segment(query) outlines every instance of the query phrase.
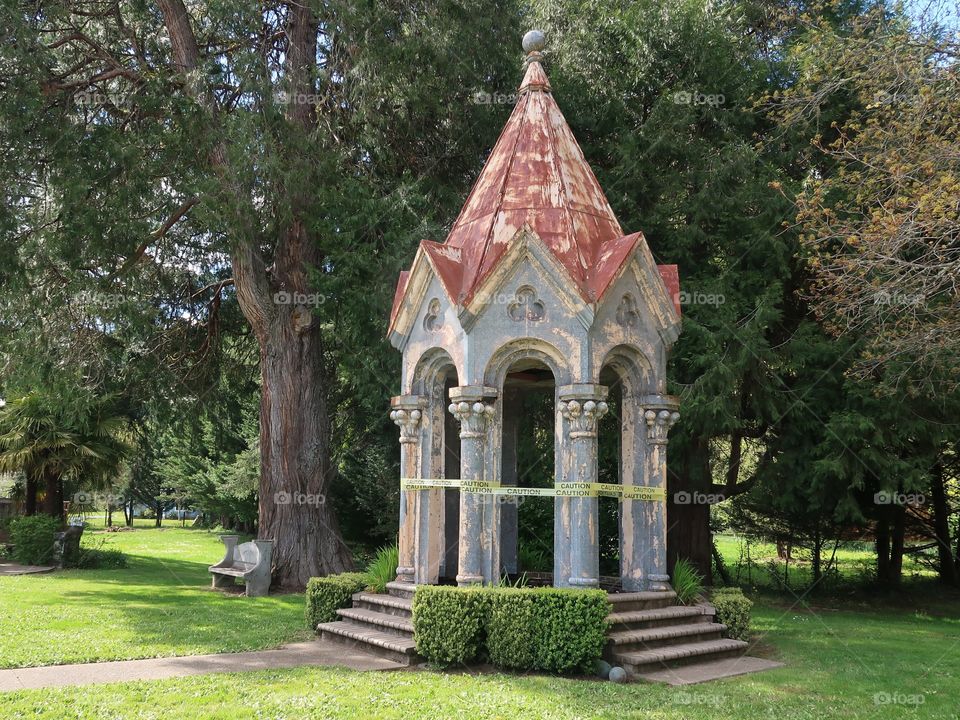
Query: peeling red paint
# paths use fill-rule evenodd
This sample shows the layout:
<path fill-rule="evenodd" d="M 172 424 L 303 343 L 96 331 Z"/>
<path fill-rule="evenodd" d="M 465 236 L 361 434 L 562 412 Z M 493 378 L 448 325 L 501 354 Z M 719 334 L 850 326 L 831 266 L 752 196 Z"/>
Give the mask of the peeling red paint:
<path fill-rule="evenodd" d="M 600 186 L 551 93 L 549 81 L 539 61 L 528 64 L 515 107 L 443 245 L 423 240 L 420 247 L 427 253 L 453 303 L 466 305 L 506 252 L 508 244 L 525 225 L 534 231 L 570 274 L 581 296 L 590 304 L 599 301 L 639 243 L 644 243 L 642 232 L 625 236 Z M 660 266 L 661 275 L 678 312 L 679 284 L 676 266 Z M 391 328 L 395 322 L 407 280 L 401 279 L 391 315 Z"/>

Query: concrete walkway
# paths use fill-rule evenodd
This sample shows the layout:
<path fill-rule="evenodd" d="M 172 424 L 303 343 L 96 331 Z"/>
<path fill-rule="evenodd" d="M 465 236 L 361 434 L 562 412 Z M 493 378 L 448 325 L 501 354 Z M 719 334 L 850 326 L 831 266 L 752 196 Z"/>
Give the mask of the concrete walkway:
<path fill-rule="evenodd" d="M 405 668 L 400 664 L 321 639 L 288 645 L 274 650 L 193 656 L 50 666 L 29 668 L 0 670 L 0 691 L 6 691 L 109 683 L 138 680 L 152 680 L 212 673 L 240 672 L 304 666 L 340 666 L 359 671 L 392 670 Z"/>
<path fill-rule="evenodd" d="M 0 576 L 10 576 L 31 574 L 42 573 L 52 572 L 55 568 L 51 566 L 32 566 L 22 565 L 12 562 L 6 562 L 0 561 Z"/>

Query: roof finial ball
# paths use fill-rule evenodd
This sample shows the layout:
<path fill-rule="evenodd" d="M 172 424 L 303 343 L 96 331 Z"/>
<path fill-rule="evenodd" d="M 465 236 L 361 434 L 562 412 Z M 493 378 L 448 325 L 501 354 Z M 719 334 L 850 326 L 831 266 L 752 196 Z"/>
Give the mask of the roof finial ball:
<path fill-rule="evenodd" d="M 526 64 L 533 62 L 538 62 L 542 60 L 542 52 L 546 43 L 546 37 L 544 32 L 538 29 L 534 29 L 527 32 L 522 39 L 522 48 L 527 55 Z"/>

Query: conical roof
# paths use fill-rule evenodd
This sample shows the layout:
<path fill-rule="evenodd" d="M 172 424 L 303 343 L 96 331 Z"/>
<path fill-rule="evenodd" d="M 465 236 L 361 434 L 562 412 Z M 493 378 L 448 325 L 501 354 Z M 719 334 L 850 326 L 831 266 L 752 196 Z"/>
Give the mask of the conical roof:
<path fill-rule="evenodd" d="M 543 35 L 528 50 L 527 64 L 514 109 L 443 244 L 424 240 L 420 246 L 454 304 L 466 306 L 506 252 L 509 244 L 524 226 L 532 230 L 566 270 L 583 299 L 591 305 L 600 299 L 639 244 L 652 262 L 641 232 L 625 236 L 598 182 L 552 94 L 550 83 L 540 61 Z M 657 267 L 679 313 L 676 293 L 679 286 L 676 265 Z M 390 324 L 392 329 L 407 290 L 408 274 L 403 273 L 398 284 Z"/>
<path fill-rule="evenodd" d="M 589 277 L 604 244 L 622 238 L 623 232 L 600 186 L 552 95 L 549 81 L 539 61 L 534 59 L 527 67 L 516 105 L 448 236 L 446 244 L 460 249 L 463 268 L 460 302 L 468 301 L 477 287 L 492 270 L 517 232 L 526 224 L 534 231 L 568 271 L 585 298 L 592 303 Z"/>

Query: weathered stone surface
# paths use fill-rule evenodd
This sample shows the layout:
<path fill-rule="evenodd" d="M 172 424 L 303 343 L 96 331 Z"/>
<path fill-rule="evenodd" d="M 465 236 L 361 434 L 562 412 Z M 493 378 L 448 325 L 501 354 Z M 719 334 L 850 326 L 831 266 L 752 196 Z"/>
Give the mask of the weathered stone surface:
<path fill-rule="evenodd" d="M 268 596 L 271 580 L 272 540 L 256 540 L 238 545 L 238 535 L 223 535 L 219 538 L 225 543 L 225 554 L 222 561 L 209 567 L 212 578 L 212 587 L 217 588 L 229 587 L 234 584 L 236 579 L 244 580 L 247 597 Z"/>

